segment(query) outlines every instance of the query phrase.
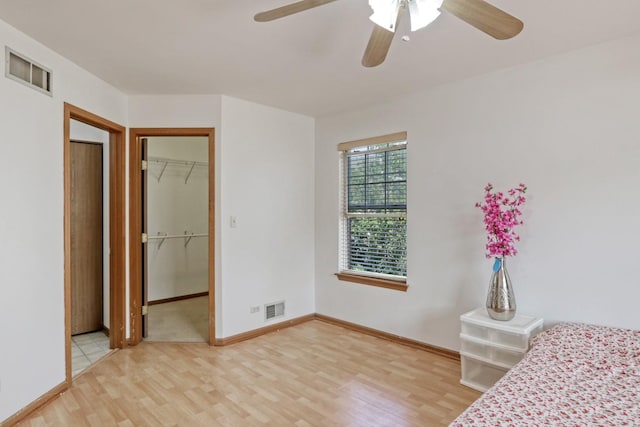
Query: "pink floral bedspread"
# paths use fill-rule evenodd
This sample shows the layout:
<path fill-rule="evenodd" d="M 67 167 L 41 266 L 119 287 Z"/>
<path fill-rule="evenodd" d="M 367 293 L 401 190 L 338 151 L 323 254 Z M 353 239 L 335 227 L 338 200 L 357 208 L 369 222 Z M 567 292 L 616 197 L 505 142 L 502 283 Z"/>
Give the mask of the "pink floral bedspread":
<path fill-rule="evenodd" d="M 509 372 L 453 422 L 449 426 L 564 426 L 568 427 L 597 426 L 640 426 L 640 331 L 581 324 L 560 324 L 534 337 L 532 348 L 522 361 L 513 368 Z"/>

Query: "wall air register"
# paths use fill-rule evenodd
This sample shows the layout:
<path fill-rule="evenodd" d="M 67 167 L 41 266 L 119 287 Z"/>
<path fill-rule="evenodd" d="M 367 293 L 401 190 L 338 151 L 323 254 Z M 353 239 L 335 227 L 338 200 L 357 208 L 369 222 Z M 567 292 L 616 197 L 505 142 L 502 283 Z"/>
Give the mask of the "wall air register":
<path fill-rule="evenodd" d="M 285 310 L 285 301 L 275 303 L 267 304 L 265 306 L 265 320 L 268 320 L 279 317 L 284 316 Z"/>
<path fill-rule="evenodd" d="M 21 83 L 48 95 L 52 96 L 52 74 L 51 70 L 35 62 L 23 55 L 16 52 L 5 45 L 5 76 L 13 80 Z"/>

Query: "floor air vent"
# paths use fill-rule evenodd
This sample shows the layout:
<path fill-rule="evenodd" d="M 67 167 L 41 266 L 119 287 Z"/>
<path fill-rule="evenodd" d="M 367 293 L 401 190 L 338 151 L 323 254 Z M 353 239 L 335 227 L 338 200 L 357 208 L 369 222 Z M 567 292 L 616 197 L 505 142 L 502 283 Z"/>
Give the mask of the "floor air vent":
<path fill-rule="evenodd" d="M 265 305 L 265 320 L 269 320 L 278 317 L 283 316 L 285 309 L 285 305 L 284 301 Z"/>

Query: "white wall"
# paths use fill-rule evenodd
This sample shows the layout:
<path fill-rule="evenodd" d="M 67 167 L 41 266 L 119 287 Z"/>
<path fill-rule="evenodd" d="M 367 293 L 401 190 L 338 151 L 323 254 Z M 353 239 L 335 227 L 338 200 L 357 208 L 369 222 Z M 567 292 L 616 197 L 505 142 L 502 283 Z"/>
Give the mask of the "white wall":
<path fill-rule="evenodd" d="M 148 159 L 157 158 L 201 162 L 190 171 L 191 167 L 188 163 L 176 164 L 149 161 L 147 187 L 147 231 L 150 237 L 158 234 L 181 235 L 186 231 L 196 234 L 208 234 L 208 137 L 149 137 L 147 145 Z M 185 245 L 185 239 L 150 240 L 148 246 L 148 300 L 152 301 L 208 291 L 208 237 L 194 237 Z"/>
<path fill-rule="evenodd" d="M 221 301 L 224 312 L 222 337 L 265 326 L 263 305 L 284 300 L 286 305 L 284 318 L 278 318 L 272 321 L 280 321 L 301 316 L 315 312 L 313 267 L 314 257 L 314 200 L 313 196 L 314 166 L 313 158 L 314 122 L 312 118 L 224 96 L 222 102 L 222 181 L 221 220 L 222 294 L 215 297 Z M 250 314 L 250 306 L 260 306 L 260 312 Z M 237 221 L 237 228 L 231 228 L 230 219 L 233 215 Z"/>
<path fill-rule="evenodd" d="M 94 127 L 72 119 L 71 121 L 70 136 L 71 140 L 75 140 L 91 142 L 100 142 L 103 146 L 103 150 L 102 154 L 103 158 L 103 228 L 103 319 L 103 325 L 109 328 L 110 314 L 109 316 L 110 296 L 110 291 L 109 280 L 110 276 L 109 247 L 110 236 L 109 232 L 110 228 L 109 219 L 109 172 L 110 168 L 109 149 L 109 132 Z"/>
<path fill-rule="evenodd" d="M 65 380 L 64 325 L 63 228 L 63 101 L 68 102 L 126 126 L 127 104 L 123 94 L 6 24 L 0 20 L 0 46 L 6 45 L 53 70 L 53 98 L 4 77 L 4 68 L 0 76 L 0 191 L 3 200 L 0 215 L 0 341 L 4 344 L 0 353 L 0 420 L 7 418 Z M 0 53 L 4 65 L 4 47 Z"/>
<path fill-rule="evenodd" d="M 473 203 L 482 199 L 484 187 L 489 180 L 502 190 L 523 182 L 529 186 L 529 199 L 525 207 L 518 256 L 508 262 L 520 312 L 544 317 L 547 324 L 562 321 L 580 321 L 634 328 L 639 328 L 640 270 L 637 247 L 640 234 L 639 161 L 640 35 L 403 97 L 365 109 L 316 121 L 316 298 L 317 312 L 450 349 L 458 349 L 459 314 L 484 304 L 492 262 L 485 259 L 482 215 Z M 336 143 L 403 130 L 408 131 L 408 292 L 404 293 L 338 281 L 333 275 L 337 268 L 338 157 Z"/>

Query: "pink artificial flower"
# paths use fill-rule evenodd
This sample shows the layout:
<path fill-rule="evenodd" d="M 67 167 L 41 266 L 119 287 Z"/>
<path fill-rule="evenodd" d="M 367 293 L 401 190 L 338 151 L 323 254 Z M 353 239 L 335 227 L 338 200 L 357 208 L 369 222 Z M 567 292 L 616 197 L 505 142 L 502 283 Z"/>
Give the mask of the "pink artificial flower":
<path fill-rule="evenodd" d="M 502 192 L 492 193 L 493 185 L 489 182 L 485 188 L 484 203 L 476 203 L 475 206 L 481 209 L 484 214 L 485 231 L 487 231 L 486 258 L 506 256 L 514 256 L 518 253 L 513 243 L 520 240 L 519 235 L 513 231 L 513 227 L 524 224 L 519 218 L 522 214 L 519 208 L 526 202 L 525 194 L 527 189 L 526 185 L 521 182 L 518 186 L 507 191 L 507 198 Z"/>

